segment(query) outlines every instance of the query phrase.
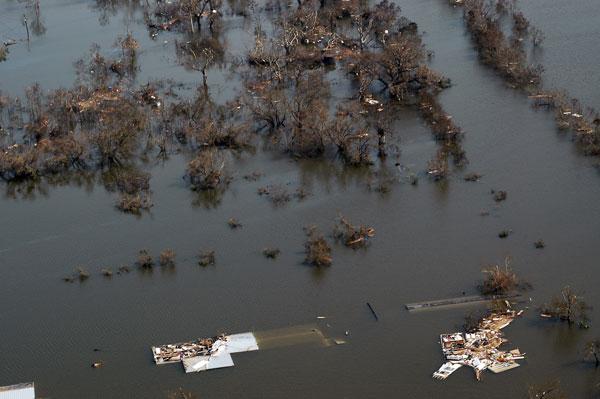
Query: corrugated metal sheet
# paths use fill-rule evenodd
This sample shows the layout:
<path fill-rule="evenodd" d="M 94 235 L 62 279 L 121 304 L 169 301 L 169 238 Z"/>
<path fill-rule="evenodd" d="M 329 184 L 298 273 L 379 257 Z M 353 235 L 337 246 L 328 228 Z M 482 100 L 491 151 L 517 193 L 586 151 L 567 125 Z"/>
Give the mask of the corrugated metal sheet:
<path fill-rule="evenodd" d="M 13 385 L 10 386 L 0 387 L 0 399 L 35 399 L 35 389 L 33 383 L 25 383 L 21 384 Z"/>

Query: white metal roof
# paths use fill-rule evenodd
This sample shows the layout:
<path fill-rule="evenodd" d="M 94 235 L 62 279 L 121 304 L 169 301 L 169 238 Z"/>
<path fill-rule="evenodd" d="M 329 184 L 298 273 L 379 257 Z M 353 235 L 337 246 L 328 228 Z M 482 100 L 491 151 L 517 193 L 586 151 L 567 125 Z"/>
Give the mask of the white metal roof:
<path fill-rule="evenodd" d="M 35 391 L 33 383 L 24 383 L 15 385 L 0 387 L 0 399 L 35 399 Z"/>

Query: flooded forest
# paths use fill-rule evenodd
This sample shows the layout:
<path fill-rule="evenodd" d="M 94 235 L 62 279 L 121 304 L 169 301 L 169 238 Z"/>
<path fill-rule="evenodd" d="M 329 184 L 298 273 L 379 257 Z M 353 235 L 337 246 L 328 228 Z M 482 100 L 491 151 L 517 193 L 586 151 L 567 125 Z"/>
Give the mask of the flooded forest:
<path fill-rule="evenodd" d="M 465 398 L 600 398 L 600 52 L 599 1 L 481 0 L 1 0 L 0 9 L 0 387 L 34 381 L 36 398 Z M 185 368 L 164 364 L 180 360 Z"/>

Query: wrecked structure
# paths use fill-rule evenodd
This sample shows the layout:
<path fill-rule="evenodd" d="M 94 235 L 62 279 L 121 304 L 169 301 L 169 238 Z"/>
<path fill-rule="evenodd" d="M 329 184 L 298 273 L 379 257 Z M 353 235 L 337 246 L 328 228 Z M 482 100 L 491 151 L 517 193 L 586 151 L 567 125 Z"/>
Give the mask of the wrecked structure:
<path fill-rule="evenodd" d="M 433 378 L 443 380 L 462 366 L 468 366 L 474 369 L 477 380 L 481 379 L 481 372 L 487 369 L 495 373 L 506 371 L 518 367 L 517 360 L 524 359 L 524 355 L 517 349 L 506 351 L 497 349 L 507 341 L 503 336 L 501 330 L 510 324 L 516 317 L 521 315 L 523 311 L 508 310 L 500 313 L 492 313 L 481 320 L 474 331 L 462 333 L 444 334 L 440 335 L 440 342 L 446 362 L 433 374 Z"/>
<path fill-rule="evenodd" d="M 224 334 L 215 337 L 199 339 L 187 342 L 157 346 L 152 346 L 152 351 L 155 363 L 159 365 L 179 362 L 183 363 L 186 373 L 198 372 L 208 370 L 220 368 L 231 367 L 234 365 L 231 354 L 234 353 L 254 351 L 259 349 L 256 339 L 252 332 L 228 335 Z"/>

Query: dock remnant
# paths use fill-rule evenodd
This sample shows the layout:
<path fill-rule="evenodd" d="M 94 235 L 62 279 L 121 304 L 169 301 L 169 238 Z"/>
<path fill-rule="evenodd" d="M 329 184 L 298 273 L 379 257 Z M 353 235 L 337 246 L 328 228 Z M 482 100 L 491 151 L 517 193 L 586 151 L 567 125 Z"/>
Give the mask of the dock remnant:
<path fill-rule="evenodd" d="M 180 362 L 183 364 L 186 373 L 196 372 L 227 367 L 232 367 L 234 364 L 230 354 L 242 352 L 254 351 L 259 349 L 254 333 L 248 332 L 246 333 L 227 335 L 223 334 L 215 337 L 199 339 L 187 342 L 157 346 L 152 346 L 152 351 L 155 363 L 159 365 Z"/>
<path fill-rule="evenodd" d="M 503 372 L 518 367 L 517 361 L 525 358 L 519 349 L 504 351 L 497 349 L 507 341 L 500 330 L 509 325 L 516 317 L 521 315 L 523 311 L 511 310 L 499 313 L 492 313 L 480 321 L 477 329 L 466 333 L 440 334 L 440 342 L 446 362 L 433 374 L 433 378 L 443 380 L 462 366 L 468 366 L 474 369 L 477 380 L 481 379 L 481 372 L 487 369 L 495 373 Z"/>
<path fill-rule="evenodd" d="M 491 296 L 482 295 L 464 296 L 460 297 L 414 303 L 405 304 L 406 309 L 410 311 L 427 309 L 431 308 L 447 306 L 491 301 L 496 300 L 504 300 L 517 299 L 521 296 L 518 294 L 513 294 L 509 295 L 495 295 Z"/>

